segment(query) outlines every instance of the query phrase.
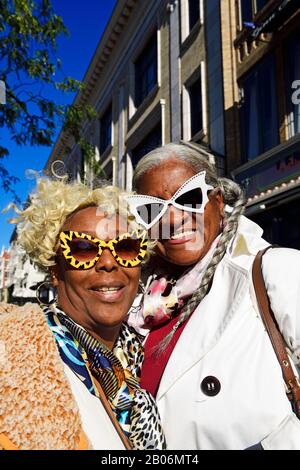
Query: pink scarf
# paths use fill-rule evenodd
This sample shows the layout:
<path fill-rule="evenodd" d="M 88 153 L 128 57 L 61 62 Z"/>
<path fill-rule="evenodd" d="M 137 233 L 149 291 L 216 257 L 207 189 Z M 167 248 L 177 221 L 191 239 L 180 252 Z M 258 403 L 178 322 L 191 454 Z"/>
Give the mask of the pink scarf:
<path fill-rule="evenodd" d="M 174 312 L 183 305 L 186 298 L 191 296 L 195 290 L 199 287 L 203 276 L 212 258 L 220 237 L 220 234 L 212 244 L 208 252 L 198 263 L 181 275 L 177 281 L 173 279 L 167 279 L 167 277 L 161 276 L 158 278 L 156 274 L 150 275 L 146 284 L 144 293 L 137 308 L 132 309 L 129 313 L 128 323 L 132 326 L 139 332 L 145 335 L 152 327 L 166 322 L 170 320 Z"/>

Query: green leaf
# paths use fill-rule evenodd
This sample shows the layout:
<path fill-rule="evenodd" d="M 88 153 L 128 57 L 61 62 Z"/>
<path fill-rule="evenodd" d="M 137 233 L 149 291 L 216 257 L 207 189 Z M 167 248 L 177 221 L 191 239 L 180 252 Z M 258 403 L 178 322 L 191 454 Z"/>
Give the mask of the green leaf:
<path fill-rule="evenodd" d="M 6 105 L 0 105 L 0 130 L 5 127 L 10 133 L 10 138 L 19 145 L 53 145 L 58 126 L 62 125 L 67 132 L 74 137 L 76 143 L 81 142 L 82 147 L 88 158 L 92 158 L 92 149 L 83 142 L 82 125 L 86 120 L 91 121 L 97 115 L 91 106 L 63 106 L 48 98 L 43 85 L 52 86 L 63 93 L 75 93 L 84 89 L 83 83 L 72 77 L 57 78 L 58 72 L 63 64 L 57 54 L 57 40 L 62 34 L 67 35 L 68 31 L 61 17 L 55 13 L 51 0 L 0 0 L 0 60 L 1 64 L 0 79 L 5 82 L 7 93 Z M 2 165 L 0 171 L 0 186 L 6 191 L 13 192 L 13 185 L 16 181 Z M 0 158 L 9 157 L 8 149 L 0 146 Z"/>

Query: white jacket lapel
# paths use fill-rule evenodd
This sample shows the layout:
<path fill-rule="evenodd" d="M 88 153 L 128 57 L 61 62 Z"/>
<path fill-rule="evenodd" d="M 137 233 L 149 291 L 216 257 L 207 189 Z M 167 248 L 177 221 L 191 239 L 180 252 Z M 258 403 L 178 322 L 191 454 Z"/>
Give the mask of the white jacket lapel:
<path fill-rule="evenodd" d="M 216 270 L 213 283 L 210 291 L 197 308 L 193 314 L 181 335 L 165 369 L 157 395 L 158 401 L 175 382 L 196 363 L 204 357 L 215 345 L 231 320 L 245 294 L 248 287 L 247 279 L 248 275 L 247 271 L 232 264 L 226 254 Z M 227 286 L 231 286 L 229 290 Z"/>

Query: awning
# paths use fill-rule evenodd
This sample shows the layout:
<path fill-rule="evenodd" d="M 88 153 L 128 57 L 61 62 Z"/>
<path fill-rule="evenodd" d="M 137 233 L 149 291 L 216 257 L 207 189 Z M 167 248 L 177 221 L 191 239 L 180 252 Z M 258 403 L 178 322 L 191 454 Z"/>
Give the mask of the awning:
<path fill-rule="evenodd" d="M 250 37 L 254 40 L 262 33 L 271 33 L 275 31 L 290 17 L 299 9 L 299 0 L 282 0 L 266 17 L 260 20 L 260 21 L 250 33 Z"/>
<path fill-rule="evenodd" d="M 257 39 L 261 33 L 271 33 L 275 32 L 298 10 L 300 10 L 299 0 L 276 0 L 278 1 L 269 2 L 263 10 L 256 15 L 253 23 L 246 23 L 234 43 L 237 48 L 242 42 L 246 41 L 251 42 Z"/>
<path fill-rule="evenodd" d="M 268 194 L 276 188 L 286 188 L 285 185 L 289 185 L 291 181 L 296 181 L 300 174 L 300 132 L 293 137 L 271 149 L 256 158 L 245 163 L 231 172 L 233 179 L 242 186 L 247 197 L 250 198 L 263 195 Z"/>
<path fill-rule="evenodd" d="M 264 210 L 271 206 L 272 207 L 280 201 L 280 203 L 287 203 L 287 202 L 300 197 L 300 175 L 296 179 L 292 178 L 292 179 L 279 185 L 274 186 L 274 187 L 256 194 L 248 199 L 246 209 L 246 215 L 250 215 Z"/>

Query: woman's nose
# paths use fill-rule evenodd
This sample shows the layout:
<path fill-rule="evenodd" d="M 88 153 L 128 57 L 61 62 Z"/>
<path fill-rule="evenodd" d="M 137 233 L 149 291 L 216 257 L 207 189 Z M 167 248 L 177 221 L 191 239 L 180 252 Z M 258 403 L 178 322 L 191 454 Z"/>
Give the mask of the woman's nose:
<path fill-rule="evenodd" d="M 171 205 L 168 208 L 168 209 L 162 218 L 159 227 L 159 239 L 169 239 L 172 234 L 176 231 L 183 231 L 183 228 L 186 222 L 186 216 L 187 218 L 186 212 L 176 208 Z"/>
<path fill-rule="evenodd" d="M 110 272 L 118 268 L 119 265 L 109 249 L 108 248 L 104 248 L 100 257 L 97 262 L 95 266 L 95 270 L 98 271 L 103 270 L 107 272 Z"/>
<path fill-rule="evenodd" d="M 163 224 L 167 223 L 172 227 L 176 226 L 177 227 L 184 224 L 185 221 L 188 216 L 187 212 L 170 205 L 163 218 Z"/>

